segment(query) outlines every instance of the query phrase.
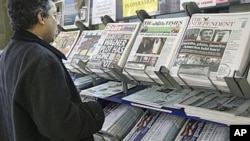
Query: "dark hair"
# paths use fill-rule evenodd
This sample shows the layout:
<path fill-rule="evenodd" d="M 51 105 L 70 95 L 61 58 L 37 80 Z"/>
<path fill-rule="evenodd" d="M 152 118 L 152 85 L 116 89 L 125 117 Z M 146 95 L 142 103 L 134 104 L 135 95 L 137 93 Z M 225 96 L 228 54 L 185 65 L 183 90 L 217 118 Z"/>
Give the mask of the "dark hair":
<path fill-rule="evenodd" d="M 213 29 L 203 29 L 200 31 L 200 35 L 201 35 L 206 31 L 212 31 L 213 33 Z"/>
<path fill-rule="evenodd" d="M 12 27 L 13 30 L 26 30 L 32 28 L 37 22 L 37 14 L 42 11 L 44 14 L 45 17 L 46 15 L 51 8 L 51 6 L 49 2 L 51 0 L 8 0 L 7 7 L 8 14 L 10 19 L 10 23 Z"/>

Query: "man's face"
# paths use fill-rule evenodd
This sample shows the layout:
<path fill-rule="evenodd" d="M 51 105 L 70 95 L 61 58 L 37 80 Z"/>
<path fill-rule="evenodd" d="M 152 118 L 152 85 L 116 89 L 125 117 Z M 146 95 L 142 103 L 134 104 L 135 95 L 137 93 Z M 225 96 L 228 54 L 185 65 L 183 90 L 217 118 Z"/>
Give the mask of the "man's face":
<path fill-rule="evenodd" d="M 213 31 L 211 30 L 204 30 L 201 35 L 200 37 L 202 41 L 203 40 L 209 41 L 213 34 Z"/>
<path fill-rule="evenodd" d="M 154 66 L 154 65 L 156 62 L 156 58 L 154 57 L 152 57 L 150 61 L 150 65 Z"/>
<path fill-rule="evenodd" d="M 51 0 L 50 3 L 52 7 L 49 11 L 48 15 L 49 13 L 49 15 L 47 19 L 47 27 L 48 33 L 46 39 L 47 37 L 48 42 L 52 42 L 54 41 L 57 30 L 57 20 L 56 16 L 57 12 L 56 11 L 56 7 L 55 5 Z"/>
<path fill-rule="evenodd" d="M 225 31 L 222 31 L 218 32 L 218 37 L 222 37 L 226 34 Z"/>

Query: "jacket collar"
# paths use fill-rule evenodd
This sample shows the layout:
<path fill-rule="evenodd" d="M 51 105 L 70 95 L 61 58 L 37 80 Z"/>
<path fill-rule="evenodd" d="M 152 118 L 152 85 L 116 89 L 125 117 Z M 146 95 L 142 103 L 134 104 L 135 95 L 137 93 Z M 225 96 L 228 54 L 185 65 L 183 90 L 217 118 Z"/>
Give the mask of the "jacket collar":
<path fill-rule="evenodd" d="M 63 59 L 67 60 L 67 59 L 64 54 L 54 47 L 34 34 L 30 32 L 22 30 L 18 30 L 20 31 L 15 31 L 14 36 L 13 34 L 12 39 L 24 40 L 25 41 L 35 42 L 41 45 L 49 50 L 55 54 L 59 59 Z"/>

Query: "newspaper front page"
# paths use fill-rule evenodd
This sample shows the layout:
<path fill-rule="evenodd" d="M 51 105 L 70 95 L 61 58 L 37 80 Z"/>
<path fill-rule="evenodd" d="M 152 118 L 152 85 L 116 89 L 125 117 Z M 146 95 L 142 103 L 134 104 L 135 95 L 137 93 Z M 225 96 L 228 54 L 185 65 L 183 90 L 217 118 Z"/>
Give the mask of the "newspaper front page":
<path fill-rule="evenodd" d="M 199 86 L 211 88 L 215 89 L 215 86 L 219 89 L 223 91 L 230 92 L 224 80 L 224 77 L 233 77 L 236 71 L 242 73 L 245 71 L 247 62 L 249 57 L 249 46 L 248 48 L 250 42 L 249 38 L 250 32 L 250 12 L 243 12 L 241 13 L 235 13 L 197 14 L 193 14 L 191 18 L 179 50 L 174 64 L 170 72 L 173 77 L 181 84 L 185 83 L 180 79 L 180 77 L 187 83 L 192 86 Z M 213 82 L 216 86 L 212 85 Z"/>
<path fill-rule="evenodd" d="M 164 84 L 153 71 L 159 71 L 160 67 L 164 66 L 169 69 L 172 64 L 173 59 L 177 51 L 180 42 L 185 30 L 188 23 L 189 17 L 178 17 L 180 18 L 156 19 L 145 19 L 140 29 L 126 63 L 125 68 L 124 74 L 129 76 L 129 74 L 133 76 L 136 80 L 142 81 L 153 82 L 152 78 L 158 83 Z"/>
<path fill-rule="evenodd" d="M 86 74 L 89 72 L 86 72 L 85 68 L 82 68 L 79 61 L 81 60 L 83 63 L 87 64 L 87 63 L 89 59 L 92 55 L 95 48 L 97 44 L 99 39 L 101 36 L 103 32 L 102 30 L 85 30 L 87 31 L 83 31 L 79 37 L 79 38 L 76 43 L 75 46 L 69 55 L 68 60 L 70 61 L 70 65 L 75 68 Z"/>
<path fill-rule="evenodd" d="M 61 51 L 67 58 L 69 54 L 74 47 L 75 44 L 78 39 L 79 33 L 80 35 L 80 30 L 75 30 L 77 31 L 61 31 L 57 36 L 54 41 L 54 42 L 51 43 L 52 45 L 60 51 Z"/>
<path fill-rule="evenodd" d="M 107 24 L 104 30 L 102 35 L 98 41 L 98 42 L 88 63 L 87 66 L 92 71 L 96 73 L 104 73 L 104 71 L 110 71 L 107 69 L 112 68 L 112 64 L 116 64 L 120 67 L 123 68 L 129 54 L 131 50 L 134 39 L 137 34 L 138 31 L 141 24 L 139 23 L 111 23 Z M 96 68 L 91 62 L 99 62 L 98 67 L 100 68 Z"/>

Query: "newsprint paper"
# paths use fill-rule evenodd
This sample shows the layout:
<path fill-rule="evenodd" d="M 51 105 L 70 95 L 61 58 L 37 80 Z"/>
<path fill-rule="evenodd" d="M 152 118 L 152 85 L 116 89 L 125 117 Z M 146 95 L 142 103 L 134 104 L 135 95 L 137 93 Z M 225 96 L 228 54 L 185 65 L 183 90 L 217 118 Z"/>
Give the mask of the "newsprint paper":
<path fill-rule="evenodd" d="M 108 69 L 113 67 L 112 63 L 113 64 L 117 64 L 120 68 L 123 68 L 129 54 L 131 50 L 134 39 L 137 34 L 138 31 L 141 24 L 142 23 L 111 23 L 107 24 L 104 30 L 102 35 L 99 40 L 87 65 L 88 68 L 93 72 L 100 75 L 105 78 L 109 78 L 108 76 L 102 75 L 109 71 Z"/>
<path fill-rule="evenodd" d="M 181 17 L 177 18 L 157 19 L 145 19 L 143 22 L 135 41 L 123 72 L 124 74 L 129 76 L 132 75 L 134 79 L 141 81 L 153 82 L 152 79 L 159 83 L 163 84 L 154 72 L 155 71 L 159 71 L 160 67 L 164 66 L 169 69 L 172 65 L 173 62 L 180 43 L 189 20 L 189 17 Z"/>
<path fill-rule="evenodd" d="M 174 64 L 170 72 L 173 77 L 181 84 L 185 84 L 186 83 L 191 86 L 199 86 L 216 89 L 217 88 L 222 91 L 229 92 L 229 90 L 224 80 L 224 77 L 234 77 L 235 71 L 239 71 L 241 75 L 245 71 L 247 62 L 249 57 L 249 49 L 250 42 L 249 38 L 250 32 L 250 12 L 242 12 L 240 13 L 235 13 L 197 14 L 193 14 L 191 18 L 179 50 Z"/>

